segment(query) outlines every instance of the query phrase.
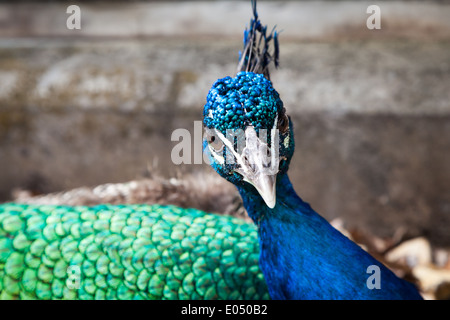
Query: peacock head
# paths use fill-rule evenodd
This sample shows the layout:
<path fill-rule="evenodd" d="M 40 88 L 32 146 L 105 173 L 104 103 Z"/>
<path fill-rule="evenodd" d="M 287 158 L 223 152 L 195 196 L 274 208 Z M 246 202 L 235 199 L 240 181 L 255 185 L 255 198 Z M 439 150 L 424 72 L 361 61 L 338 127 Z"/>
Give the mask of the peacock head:
<path fill-rule="evenodd" d="M 271 82 L 262 74 L 250 72 L 239 72 L 234 78 L 228 77 L 217 80 L 209 91 L 203 113 L 203 122 L 205 129 L 204 150 L 209 156 L 210 162 L 215 171 L 238 187 L 254 192 L 258 192 L 269 208 L 273 208 L 276 203 L 276 179 L 287 172 L 290 160 L 294 151 L 294 138 L 292 125 L 277 91 L 273 87 Z"/>

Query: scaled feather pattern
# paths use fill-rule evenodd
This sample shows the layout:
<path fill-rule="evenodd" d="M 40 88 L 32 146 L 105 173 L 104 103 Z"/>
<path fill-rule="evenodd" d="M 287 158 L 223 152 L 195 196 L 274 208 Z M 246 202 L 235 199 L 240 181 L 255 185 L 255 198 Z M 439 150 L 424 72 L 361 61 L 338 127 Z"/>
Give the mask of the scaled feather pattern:
<path fill-rule="evenodd" d="M 240 219 L 212 214 L 193 209 L 183 209 L 174 206 L 148 205 L 101 205 L 92 207 L 78 206 L 47 206 L 4 204 L 0 206 L 0 299 L 78 299 L 82 300 L 103 299 L 269 299 L 267 287 L 258 265 L 259 250 L 255 226 Z"/>

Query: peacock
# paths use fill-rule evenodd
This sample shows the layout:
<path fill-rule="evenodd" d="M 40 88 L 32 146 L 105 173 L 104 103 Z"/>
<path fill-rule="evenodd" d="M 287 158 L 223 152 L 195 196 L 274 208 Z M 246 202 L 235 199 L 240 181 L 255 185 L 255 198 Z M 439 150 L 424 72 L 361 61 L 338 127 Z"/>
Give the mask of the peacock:
<path fill-rule="evenodd" d="M 252 224 L 239 218 L 208 213 L 196 209 L 157 204 L 74 206 L 7 203 L 0 205 L 0 299 L 368 299 L 422 299 L 417 289 L 410 283 L 397 277 L 394 273 L 334 228 L 296 194 L 287 174 L 295 147 L 292 121 L 270 79 L 269 65 L 279 65 L 278 32 L 274 29 L 270 32 L 260 22 L 256 8 L 256 1 L 252 1 L 253 17 L 244 33 L 244 46 L 239 58 L 237 75 L 216 80 L 209 91 L 203 111 L 205 134 L 203 145 L 211 166 L 219 175 L 236 186 Z M 375 287 L 369 280 L 376 275 Z"/>
<path fill-rule="evenodd" d="M 295 147 L 292 121 L 271 81 L 268 66 L 272 62 L 278 67 L 279 57 L 278 33 L 274 30 L 267 34 L 267 28 L 260 23 L 256 9 L 256 2 L 252 0 L 253 14 L 249 30 L 244 33 L 244 49 L 240 57 L 237 76 L 217 80 L 209 92 L 203 114 L 207 138 L 204 144 L 211 156 L 211 163 L 216 172 L 236 186 L 241 196 L 248 214 L 257 227 L 260 245 L 260 258 L 259 263 L 272 299 L 422 299 L 417 290 L 411 283 L 399 278 L 390 270 L 334 228 L 297 195 L 289 179 L 287 172 Z M 273 54 L 269 50 L 269 41 L 274 43 Z"/>

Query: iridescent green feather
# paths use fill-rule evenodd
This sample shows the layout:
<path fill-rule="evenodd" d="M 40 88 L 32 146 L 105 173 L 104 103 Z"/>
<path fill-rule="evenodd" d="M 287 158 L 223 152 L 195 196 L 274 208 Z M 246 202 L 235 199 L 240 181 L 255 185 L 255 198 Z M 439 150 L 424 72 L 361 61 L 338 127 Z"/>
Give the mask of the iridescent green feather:
<path fill-rule="evenodd" d="M 138 299 L 269 299 L 267 288 L 258 265 L 259 250 L 255 226 L 239 219 L 206 213 L 193 209 L 183 209 L 175 206 L 147 205 L 101 205 L 93 207 L 42 206 L 7 203 L 0 206 L 0 299 L 119 299 L 123 300 Z"/>

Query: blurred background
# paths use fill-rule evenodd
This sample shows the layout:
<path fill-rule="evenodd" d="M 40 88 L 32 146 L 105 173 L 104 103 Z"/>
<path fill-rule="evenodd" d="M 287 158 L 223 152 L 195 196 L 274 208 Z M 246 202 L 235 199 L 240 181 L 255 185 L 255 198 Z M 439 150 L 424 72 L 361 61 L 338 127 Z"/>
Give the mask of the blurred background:
<path fill-rule="evenodd" d="M 250 1 L 63 1 L 27 2 L 0 2 L 0 202 L 77 188 L 139 180 L 156 173 L 168 179 L 177 175 L 212 171 L 206 164 L 174 165 L 170 159 L 171 151 L 177 142 L 170 141 L 173 130 L 183 128 L 193 131 L 194 121 L 202 119 L 202 110 L 208 90 L 216 79 L 235 74 L 239 51 L 242 47 L 242 33 L 251 16 Z M 291 165 L 290 176 L 299 195 L 326 218 L 384 239 L 397 237 L 425 239 L 425 249 L 436 248 L 442 258 L 431 257 L 435 264 L 447 265 L 450 245 L 450 4 L 443 1 L 275 1 L 258 1 L 258 11 L 263 24 L 280 29 L 281 68 L 272 71 L 272 80 L 295 124 L 296 153 Z M 370 30 L 366 27 L 367 7 L 374 4 L 381 8 L 381 30 Z M 69 30 L 66 26 L 68 5 L 77 4 L 81 10 L 81 30 Z M 199 184 L 208 183 L 197 178 Z"/>

